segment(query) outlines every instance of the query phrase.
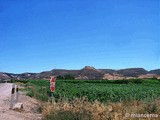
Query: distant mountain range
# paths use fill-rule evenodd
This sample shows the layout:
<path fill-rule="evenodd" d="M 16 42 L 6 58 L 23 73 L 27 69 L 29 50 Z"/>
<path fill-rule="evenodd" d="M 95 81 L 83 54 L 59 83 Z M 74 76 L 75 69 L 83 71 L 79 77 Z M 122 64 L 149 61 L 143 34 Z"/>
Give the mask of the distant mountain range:
<path fill-rule="evenodd" d="M 152 78 L 154 77 L 160 79 L 160 69 L 159 69 L 148 71 L 142 68 L 132 68 L 116 70 L 110 69 L 97 69 L 93 67 L 89 66 L 85 66 L 83 69 L 77 70 L 72 70 L 58 69 L 54 69 L 50 71 L 46 71 L 39 73 L 26 73 L 18 74 L 8 73 L 0 72 L 0 79 L 1 81 L 5 80 L 14 79 L 20 80 L 21 79 L 50 79 L 51 76 L 59 76 L 64 77 L 62 76 L 68 75 L 72 76 L 76 79 L 90 79 L 88 80 L 97 79 L 106 79 L 110 80 L 121 79 L 126 79 L 143 78 Z"/>

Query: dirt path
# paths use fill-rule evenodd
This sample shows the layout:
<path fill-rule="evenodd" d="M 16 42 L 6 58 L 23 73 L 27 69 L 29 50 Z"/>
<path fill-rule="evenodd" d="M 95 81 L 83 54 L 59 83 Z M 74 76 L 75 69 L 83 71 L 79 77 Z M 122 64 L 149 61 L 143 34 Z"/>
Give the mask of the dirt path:
<path fill-rule="evenodd" d="M 12 85 L 11 83 L 1 83 L 0 86 L 0 107 L 3 103 L 3 101 L 4 101 L 9 97 L 11 93 Z"/>
<path fill-rule="evenodd" d="M 20 112 L 9 109 L 10 105 L 10 97 L 11 93 L 12 85 L 11 83 L 2 83 L 4 84 L 0 84 L 0 120 L 41 120 L 41 114 L 38 114 L 37 109 L 38 111 L 39 104 L 36 100 L 25 95 L 26 94 L 21 92 L 19 98 L 19 102 L 22 102 L 23 104 L 23 111 L 20 111 Z"/>

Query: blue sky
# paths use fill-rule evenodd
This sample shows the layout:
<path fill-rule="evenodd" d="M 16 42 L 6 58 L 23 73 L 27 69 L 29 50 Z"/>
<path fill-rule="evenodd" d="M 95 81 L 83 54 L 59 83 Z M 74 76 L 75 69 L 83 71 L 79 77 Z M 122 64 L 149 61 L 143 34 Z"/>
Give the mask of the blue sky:
<path fill-rule="evenodd" d="M 56 68 L 75 69 L 80 69 L 87 65 L 93 66 L 97 68 L 106 68 L 117 69 L 137 67 L 142 67 L 148 70 L 160 68 L 160 38 L 159 34 L 160 30 L 159 26 L 160 14 L 159 0 L 82 0 L 0 0 L 0 72 L 7 72 L 17 73 L 28 72 L 39 72 Z"/>

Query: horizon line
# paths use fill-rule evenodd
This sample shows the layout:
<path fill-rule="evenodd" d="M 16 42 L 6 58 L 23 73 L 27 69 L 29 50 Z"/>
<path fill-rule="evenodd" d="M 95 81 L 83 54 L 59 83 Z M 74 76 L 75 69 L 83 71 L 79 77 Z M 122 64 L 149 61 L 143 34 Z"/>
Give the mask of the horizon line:
<path fill-rule="evenodd" d="M 40 72 L 36 71 L 38 72 L 28 72 L 30 71 L 24 72 L 9 72 L 5 71 L 5 72 L 0 71 L 0 73 L 5 73 L 18 74 L 31 73 L 40 73 L 54 70 L 80 70 L 86 67 L 92 67 L 96 69 L 104 69 L 117 70 L 130 69 L 139 68 L 140 69 L 141 68 L 147 71 L 157 70 L 160 69 L 160 68 L 148 69 L 147 69 L 143 67 L 133 67 L 121 68 L 117 69 L 111 68 L 96 68 L 92 66 L 84 66 L 84 67 L 77 69 L 79 68 L 75 69 L 69 68 L 71 69 L 65 68 L 56 68 L 48 70 L 38 71 Z"/>

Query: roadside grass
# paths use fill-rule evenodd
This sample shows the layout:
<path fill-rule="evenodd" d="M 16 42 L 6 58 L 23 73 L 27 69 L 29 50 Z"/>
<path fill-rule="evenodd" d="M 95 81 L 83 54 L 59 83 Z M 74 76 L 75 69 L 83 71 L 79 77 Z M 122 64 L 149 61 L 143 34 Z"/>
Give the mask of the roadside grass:
<path fill-rule="evenodd" d="M 160 115 L 160 99 L 157 99 L 151 102 L 137 101 L 124 102 L 110 103 L 102 103 L 97 101 L 91 102 L 89 102 L 86 98 L 78 99 L 76 98 L 71 101 L 61 100 L 54 104 L 48 103 L 44 104 L 42 108 L 42 110 L 43 120 L 125 120 L 129 120 L 146 119 L 144 118 L 139 118 L 128 116 L 128 114 L 151 114 Z M 148 120 L 159 119 L 159 117 L 158 117 L 154 116 L 156 117 L 145 118 Z"/>

